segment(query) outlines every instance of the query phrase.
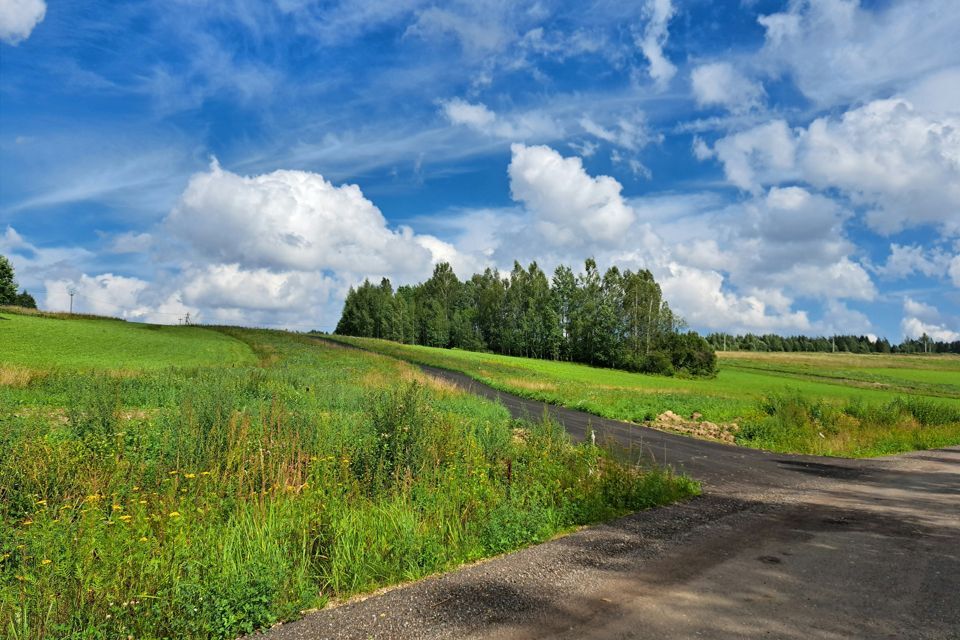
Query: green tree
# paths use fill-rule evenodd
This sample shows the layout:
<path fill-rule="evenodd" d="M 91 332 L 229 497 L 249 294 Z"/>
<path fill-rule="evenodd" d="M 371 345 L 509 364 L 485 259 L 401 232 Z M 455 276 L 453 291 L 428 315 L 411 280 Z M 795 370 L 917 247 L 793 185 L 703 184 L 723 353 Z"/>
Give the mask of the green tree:
<path fill-rule="evenodd" d="M 16 304 L 18 286 L 15 279 L 15 274 L 13 266 L 6 256 L 0 254 L 0 305 L 12 305 Z"/>

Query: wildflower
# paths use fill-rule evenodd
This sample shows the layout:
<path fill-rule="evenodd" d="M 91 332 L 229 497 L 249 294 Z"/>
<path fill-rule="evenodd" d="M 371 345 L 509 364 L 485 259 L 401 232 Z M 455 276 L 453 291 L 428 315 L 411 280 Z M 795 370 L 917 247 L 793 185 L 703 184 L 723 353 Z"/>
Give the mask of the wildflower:
<path fill-rule="evenodd" d="M 120 518 L 119 519 L 126 522 L 132 519 L 132 516 L 130 515 L 122 515 L 118 517 Z"/>
<path fill-rule="evenodd" d="M 139 486 L 135 486 L 131 489 L 134 491 L 139 491 L 140 487 Z"/>
<path fill-rule="evenodd" d="M 203 471 L 199 474 L 202 475 L 209 475 L 212 473 L 208 471 Z"/>
<path fill-rule="evenodd" d="M 23 527 L 24 526 L 28 526 L 33 524 L 33 520 L 29 519 L 27 519 L 22 522 Z"/>
<path fill-rule="evenodd" d="M 196 474 L 194 473 L 186 473 L 185 476 L 185 478 L 190 479 L 192 479 L 196 477 Z"/>
<path fill-rule="evenodd" d="M 46 565 L 51 564 L 52 561 L 49 559 L 45 558 L 41 561 L 41 565 Z"/>
<path fill-rule="evenodd" d="M 37 505 L 45 505 L 47 504 L 47 500 L 45 499 L 41 499 L 36 502 Z"/>
<path fill-rule="evenodd" d="M 139 500 L 138 503 L 142 505 L 148 504 L 147 503 L 147 501 L 145 500 Z"/>
<path fill-rule="evenodd" d="M 118 504 L 113 504 L 112 506 L 112 510 L 115 511 L 117 511 L 122 510 L 122 506 Z"/>
<path fill-rule="evenodd" d="M 145 536 L 143 536 L 138 540 L 142 543 L 144 543 L 148 541 L 148 538 Z"/>
<path fill-rule="evenodd" d="M 180 513 L 176 511 L 173 511 L 168 514 L 170 518 L 176 518 L 180 517 L 181 514 Z"/>
<path fill-rule="evenodd" d="M 177 475 L 179 472 L 177 470 L 173 470 L 173 471 L 168 472 L 168 475 Z"/>

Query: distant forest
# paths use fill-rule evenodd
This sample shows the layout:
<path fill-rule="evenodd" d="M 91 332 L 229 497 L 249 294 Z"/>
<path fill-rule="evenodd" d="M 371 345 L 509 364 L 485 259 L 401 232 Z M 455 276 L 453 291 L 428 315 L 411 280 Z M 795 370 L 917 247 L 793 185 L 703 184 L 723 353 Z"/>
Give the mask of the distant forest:
<path fill-rule="evenodd" d="M 759 335 L 750 334 L 740 335 L 714 333 L 707 336 L 706 340 L 717 350 L 742 351 L 791 352 L 844 352 L 865 354 L 870 353 L 951 353 L 960 354 L 960 341 L 950 342 L 934 341 L 926 337 L 915 339 L 908 339 L 899 344 L 891 344 L 885 337 L 873 341 L 868 336 L 846 335 L 839 335 L 827 337 L 790 336 L 786 337 L 773 334 Z"/>
<path fill-rule="evenodd" d="M 601 275 L 593 258 L 586 260 L 584 271 L 576 275 L 570 267 L 560 265 L 549 279 L 534 261 L 526 269 L 516 262 L 508 278 L 489 268 L 461 283 L 448 263 L 437 264 L 430 279 L 414 286 L 400 286 L 395 292 L 388 278 L 375 285 L 367 281 L 349 291 L 336 334 L 380 338 L 406 343 L 546 359 L 555 359 L 669 375 L 676 373 L 698 376 L 713 375 L 717 369 L 714 349 L 698 334 L 686 331 L 683 321 L 673 313 L 649 270 L 632 271 L 612 267 Z"/>

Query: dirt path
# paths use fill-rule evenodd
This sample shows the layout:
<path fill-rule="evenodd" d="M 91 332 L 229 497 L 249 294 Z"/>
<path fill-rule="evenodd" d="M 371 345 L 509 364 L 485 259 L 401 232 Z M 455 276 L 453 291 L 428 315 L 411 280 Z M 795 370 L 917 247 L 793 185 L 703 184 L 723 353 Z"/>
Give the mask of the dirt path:
<path fill-rule="evenodd" d="M 430 373 L 504 403 L 515 416 L 539 417 L 547 410 L 577 439 L 595 429 L 598 438 L 612 438 L 631 455 L 648 454 L 704 482 L 704 496 L 687 503 L 644 512 L 366 599 L 308 615 L 304 619 L 275 628 L 267 635 L 273 640 L 328 638 L 909 638 L 960 639 L 960 448 L 920 452 L 886 459 L 852 460 L 781 455 L 690 439 L 527 400 L 493 390 L 461 374 L 424 367 Z"/>

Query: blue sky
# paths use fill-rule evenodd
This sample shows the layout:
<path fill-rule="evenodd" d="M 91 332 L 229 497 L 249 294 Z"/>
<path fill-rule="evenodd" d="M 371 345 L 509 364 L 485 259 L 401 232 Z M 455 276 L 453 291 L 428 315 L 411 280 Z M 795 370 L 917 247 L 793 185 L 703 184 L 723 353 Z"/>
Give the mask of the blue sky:
<path fill-rule="evenodd" d="M 489 265 L 508 270 L 514 260 L 536 260 L 547 269 L 593 256 L 603 265 L 652 269 L 674 307 L 697 329 L 811 334 L 839 332 L 960 339 L 960 53 L 960 7 L 953 0 L 765 1 L 652 0 L 605 2 L 312 2 L 307 0 L 120 2 L 5 0 L 0 3 L 0 252 L 12 258 L 20 280 L 45 308 L 65 309 L 73 286 L 78 310 L 171 323 L 188 313 L 203 321 L 330 329 L 335 325 L 346 289 L 366 277 L 390 276 L 397 284 L 422 280 L 438 260 L 449 260 L 462 278 Z"/>

